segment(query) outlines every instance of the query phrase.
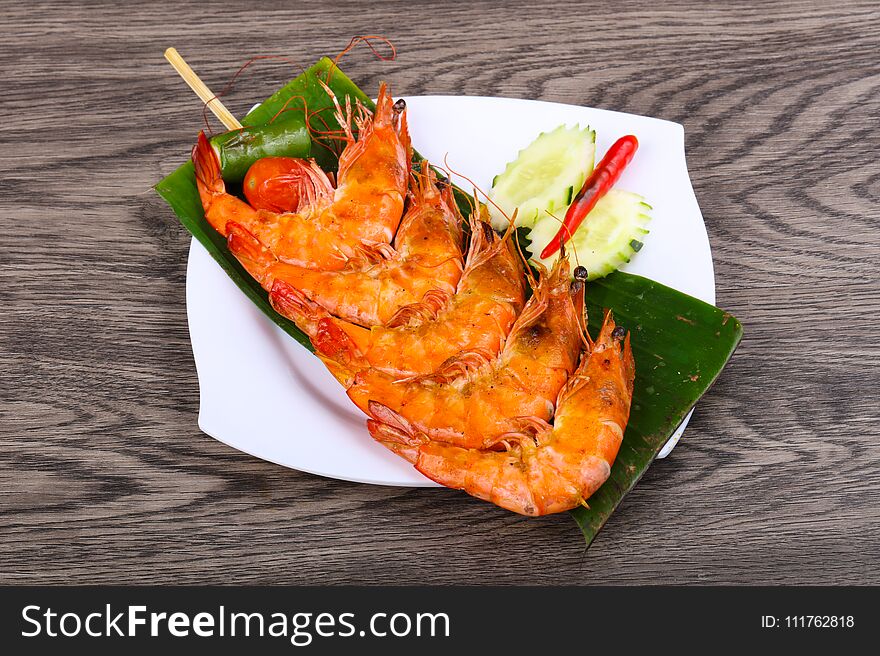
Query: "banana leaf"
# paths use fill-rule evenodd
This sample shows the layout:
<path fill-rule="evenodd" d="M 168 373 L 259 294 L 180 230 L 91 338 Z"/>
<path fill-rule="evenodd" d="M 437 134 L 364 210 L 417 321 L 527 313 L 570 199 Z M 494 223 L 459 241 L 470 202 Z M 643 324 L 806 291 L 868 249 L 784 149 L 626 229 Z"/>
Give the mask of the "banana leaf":
<path fill-rule="evenodd" d="M 622 444 L 608 481 L 587 500 L 588 506 L 571 511 L 589 544 L 624 497 L 633 487 L 697 401 L 710 387 L 732 355 L 742 337 L 742 326 L 737 319 L 716 307 L 641 276 L 619 272 L 588 283 L 586 292 L 590 332 L 595 336 L 602 321 L 604 308 L 612 308 L 616 323 L 629 329 L 636 367 L 635 383 L 630 416 Z"/>
<path fill-rule="evenodd" d="M 734 317 L 713 306 L 648 279 L 619 271 L 587 285 L 590 330 L 595 334 L 605 308 L 613 309 L 617 323 L 631 330 L 636 369 L 635 388 L 630 419 L 619 454 L 607 482 L 588 500 L 588 506 L 571 511 L 588 546 L 616 507 L 649 467 L 656 455 L 700 397 L 708 390 L 732 355 L 742 336 L 742 327 Z M 313 155 L 324 169 L 336 170 L 336 152 L 334 142 L 322 138 L 320 133 L 340 127 L 332 115 L 332 102 L 317 80 L 326 82 L 342 103 L 347 95 L 373 108 L 371 100 L 326 57 L 270 97 L 241 121 L 245 126 L 266 123 L 279 111 L 305 111 L 314 135 Z M 271 319 L 303 346 L 314 351 L 307 337 L 292 322 L 273 311 L 266 293 L 244 270 L 227 249 L 225 239 L 210 227 L 203 215 L 191 162 L 187 162 L 156 185 L 157 192 L 167 201 L 183 225 L 202 244 L 239 287 Z M 465 211 L 470 201 L 463 193 L 456 194 Z"/>

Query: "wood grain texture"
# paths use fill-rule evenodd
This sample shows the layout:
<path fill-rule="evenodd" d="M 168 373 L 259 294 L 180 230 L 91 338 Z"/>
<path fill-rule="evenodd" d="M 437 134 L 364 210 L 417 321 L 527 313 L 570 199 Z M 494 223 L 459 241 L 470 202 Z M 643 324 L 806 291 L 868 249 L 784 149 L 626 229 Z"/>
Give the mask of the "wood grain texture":
<path fill-rule="evenodd" d="M 875 3 L 826 2 L 733 3 L 645 2 L 596 4 L 470 3 L 142 3 L 36 4 L 0 1 L 0 70 L 3 78 L 0 183 L 0 583 L 880 583 L 880 441 L 877 238 L 880 195 L 880 7 Z M 398 93 L 498 95 L 581 104 L 661 117 L 685 124 L 689 165 L 714 252 L 719 304 L 743 320 L 747 338 L 716 386 L 701 403 L 681 445 L 669 459 L 655 464 L 587 552 L 569 516 L 526 520 L 449 490 L 404 490 L 337 482 L 288 470 L 241 454 L 203 435 L 197 429 L 198 389 L 186 325 L 184 283 L 189 237 L 149 187 L 185 158 L 201 120 L 200 107 L 161 56 L 174 44 L 211 87 L 220 88 L 242 61 L 259 54 L 282 54 L 305 65 L 342 49 L 352 34 L 387 34 L 399 48 L 398 60 L 382 64 L 360 50 L 344 67 L 367 90 L 386 78 Z M 238 115 L 296 73 L 290 66 L 266 61 L 242 77 L 226 104 Z"/>

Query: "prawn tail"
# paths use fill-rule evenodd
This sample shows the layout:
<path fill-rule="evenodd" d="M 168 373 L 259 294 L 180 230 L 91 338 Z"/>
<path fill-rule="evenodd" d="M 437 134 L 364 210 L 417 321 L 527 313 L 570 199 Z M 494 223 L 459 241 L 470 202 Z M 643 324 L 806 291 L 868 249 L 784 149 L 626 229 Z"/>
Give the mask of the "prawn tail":
<path fill-rule="evenodd" d="M 318 355 L 333 375 L 338 380 L 347 388 L 352 384 L 355 372 L 369 366 L 356 339 L 344 329 L 345 323 L 329 314 L 323 307 L 310 299 L 300 290 L 281 280 L 275 280 L 269 295 L 270 304 L 280 314 L 290 319 L 308 335 Z M 352 331 L 363 330 L 358 327 L 350 326 Z"/>
<path fill-rule="evenodd" d="M 367 420 L 367 427 L 371 437 L 397 455 L 407 460 L 412 463 L 416 463 L 418 459 L 419 448 L 417 444 L 411 443 L 407 434 L 392 426 L 383 423 L 374 419 Z"/>
<path fill-rule="evenodd" d="M 231 220 L 226 225 L 227 244 L 230 251 L 239 261 L 252 277 L 258 281 L 267 289 L 272 286 L 272 277 L 271 273 L 272 267 L 278 260 L 275 256 L 263 243 L 242 225 Z"/>
<path fill-rule="evenodd" d="M 342 327 L 337 319 L 328 315 L 318 321 L 315 333 L 312 337 L 313 344 L 318 352 L 323 358 L 331 360 L 350 369 L 363 368 L 368 366 L 360 348 L 353 337 Z"/>
<path fill-rule="evenodd" d="M 427 438 L 415 429 L 411 423 L 392 409 L 376 401 L 370 400 L 368 404 L 368 412 L 371 417 L 366 424 L 372 437 L 392 451 L 413 463 L 417 461 L 420 446 L 427 442 Z"/>
<path fill-rule="evenodd" d="M 220 160 L 203 131 L 199 131 L 197 142 L 192 151 L 192 160 L 194 165 L 196 178 L 200 193 L 204 195 L 206 193 L 210 194 L 225 193 L 225 185 L 222 178 Z"/>
<path fill-rule="evenodd" d="M 269 300 L 272 307 L 281 315 L 291 320 L 314 341 L 314 337 L 318 331 L 319 323 L 329 315 L 322 307 L 307 297 L 305 293 L 280 279 L 276 279 L 272 284 L 269 294 Z"/>

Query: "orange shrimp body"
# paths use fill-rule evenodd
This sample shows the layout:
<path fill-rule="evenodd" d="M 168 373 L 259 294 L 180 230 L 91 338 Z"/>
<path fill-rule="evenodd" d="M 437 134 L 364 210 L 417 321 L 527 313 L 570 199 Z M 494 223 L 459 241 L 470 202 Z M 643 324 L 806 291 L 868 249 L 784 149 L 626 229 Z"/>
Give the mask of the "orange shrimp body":
<path fill-rule="evenodd" d="M 370 420 L 368 426 L 373 437 L 395 452 L 413 462 L 417 470 L 440 484 L 462 490 L 474 496 L 523 515 L 542 515 L 569 510 L 585 502 L 608 478 L 628 421 L 633 390 L 634 364 L 628 335 L 623 339 L 623 329 L 617 329 L 609 312 L 597 339 L 559 395 L 554 426 L 537 420 L 523 421 L 522 433 L 507 435 L 507 451 L 463 448 L 430 440 L 397 415 L 388 415 L 386 422 Z"/>
<path fill-rule="evenodd" d="M 503 351 L 493 358 L 478 352 L 468 353 L 449 361 L 434 374 L 401 381 L 373 368 L 356 374 L 347 394 L 362 410 L 381 421 L 388 410 L 398 414 L 430 438 L 466 447 L 484 447 L 492 445 L 518 426 L 520 416 L 550 421 L 558 393 L 576 366 L 583 343 L 583 283 L 579 280 L 569 283 L 567 260 L 560 260 L 550 275 L 543 275 L 533 295 L 514 325 Z"/>
<path fill-rule="evenodd" d="M 338 184 L 331 212 L 324 219 L 325 225 L 333 231 L 369 242 L 391 243 L 402 216 L 411 167 L 412 149 L 409 135 L 404 101 L 393 102 L 386 85 L 381 83 L 375 110 L 372 114 L 357 101 L 355 115 L 357 138 L 352 134 L 350 101 L 347 96 L 345 111 L 340 107 L 333 92 L 324 86 L 336 106 L 336 119 L 345 131 L 347 145 L 339 157 L 337 177 Z"/>
<path fill-rule="evenodd" d="M 348 102 L 345 111 L 337 105 L 337 119 L 345 132 L 347 144 L 340 157 L 337 189 L 313 160 L 305 161 L 295 177 L 298 211 L 278 213 L 254 207 L 227 192 L 222 178 L 219 158 L 202 132 L 192 154 L 198 188 L 207 221 L 220 233 L 227 237 L 229 223 L 237 223 L 274 253 L 277 259 L 294 265 L 324 270 L 344 269 L 350 259 L 360 254 L 363 247 L 390 243 L 401 219 L 409 172 L 411 150 L 404 108 L 396 109 L 386 88 L 382 85 L 374 115 L 357 103 L 355 120 L 359 136 L 354 138 L 350 125 L 351 108 Z"/>
<path fill-rule="evenodd" d="M 524 304 L 524 287 L 523 264 L 509 233 L 500 239 L 487 223 L 475 219 L 472 223 L 472 236 L 466 265 L 454 297 L 441 292 L 429 292 L 422 302 L 404 307 L 385 325 L 365 328 L 332 316 L 323 309 L 308 301 L 301 292 L 282 283 L 274 284 L 270 298 L 276 310 L 295 321 L 300 328 L 309 335 L 319 355 L 326 361 L 334 361 L 333 370 L 341 375 L 345 385 L 360 370 L 372 367 L 398 377 L 432 373 L 449 358 L 461 353 L 475 350 L 493 355 L 498 354 Z"/>
<path fill-rule="evenodd" d="M 228 238 L 230 249 L 249 272 L 274 296 L 289 294 L 290 287 L 296 289 L 334 315 L 356 324 L 371 326 L 387 322 L 404 306 L 421 301 L 429 293 L 452 294 L 462 274 L 461 222 L 450 191 L 439 192 L 431 173 L 415 181 L 410 207 L 400 226 L 395 239 L 395 249 L 388 246 L 370 248 L 364 247 L 359 257 L 351 260 L 345 269 L 338 271 L 320 271 L 291 265 L 274 259 L 268 249 L 257 248 L 253 239 L 249 239 L 236 228 L 232 229 Z M 308 333 L 308 325 L 302 329 Z"/>

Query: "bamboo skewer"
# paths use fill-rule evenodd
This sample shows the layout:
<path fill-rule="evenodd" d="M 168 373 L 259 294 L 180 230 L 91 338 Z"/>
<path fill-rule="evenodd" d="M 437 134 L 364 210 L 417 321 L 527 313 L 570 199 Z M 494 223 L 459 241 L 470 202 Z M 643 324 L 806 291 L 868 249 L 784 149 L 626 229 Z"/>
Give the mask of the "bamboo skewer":
<path fill-rule="evenodd" d="M 175 48 L 169 47 L 164 54 L 166 59 L 181 77 L 224 125 L 228 130 L 239 129 L 244 127 L 211 91 L 185 61 Z"/>

